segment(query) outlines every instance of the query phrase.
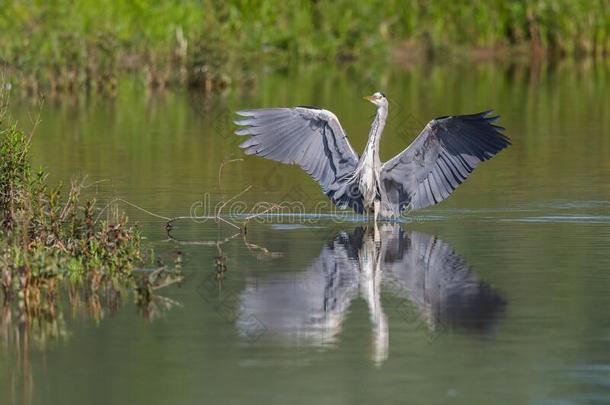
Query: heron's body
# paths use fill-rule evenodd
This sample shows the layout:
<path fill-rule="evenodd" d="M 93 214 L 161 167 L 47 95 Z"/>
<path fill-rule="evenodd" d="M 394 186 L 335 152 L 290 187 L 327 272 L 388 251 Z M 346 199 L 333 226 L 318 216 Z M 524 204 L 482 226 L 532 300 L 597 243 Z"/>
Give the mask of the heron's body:
<path fill-rule="evenodd" d="M 360 157 L 356 172 L 359 179 L 358 186 L 363 197 L 364 209 L 371 209 L 374 205 L 375 200 L 380 201 L 380 188 L 379 175 L 382 165 L 379 155 L 379 146 L 381 135 L 382 134 L 387 116 L 387 107 L 382 107 L 378 109 L 375 119 L 372 123 L 367 144 L 363 155 Z"/>
<path fill-rule="evenodd" d="M 488 159 L 511 143 L 500 131 L 504 128 L 492 124 L 500 117 L 488 117 L 489 112 L 468 115 L 441 117 L 430 121 L 415 140 L 402 152 L 389 161 L 382 163 L 379 156 L 379 143 L 388 115 L 388 101 L 381 92 L 367 98 L 378 107 L 364 152 L 360 157 L 354 152 L 337 118 L 332 112 L 314 107 L 277 108 L 241 111 L 237 113 L 245 118 L 235 123 L 247 127 L 236 131 L 237 135 L 252 136 L 240 145 L 247 153 L 286 163 L 299 165 L 320 184 L 323 192 L 340 208 L 351 207 L 358 213 L 380 214 L 385 217 L 398 215 L 405 210 L 424 208 L 446 199 L 456 187 L 463 182 L 480 162 Z"/>

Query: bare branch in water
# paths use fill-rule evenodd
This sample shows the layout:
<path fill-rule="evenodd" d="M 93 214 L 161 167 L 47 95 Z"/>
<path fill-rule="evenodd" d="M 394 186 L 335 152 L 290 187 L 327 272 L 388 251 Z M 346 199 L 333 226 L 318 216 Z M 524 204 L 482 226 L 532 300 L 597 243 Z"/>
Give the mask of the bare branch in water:
<path fill-rule="evenodd" d="M 212 246 L 217 246 L 220 244 L 224 244 L 230 241 L 235 238 L 241 234 L 241 232 L 236 233 L 230 236 L 220 240 L 196 240 L 192 241 L 184 240 L 179 239 L 170 234 L 172 229 L 167 229 L 168 241 L 172 241 L 182 245 L 189 245 Z"/>
<path fill-rule="evenodd" d="M 264 247 L 247 241 L 246 235 L 244 232 L 243 237 L 243 241 L 245 245 L 252 254 L 258 258 L 265 257 L 276 258 L 281 257 L 285 254 L 282 252 L 273 252 Z M 255 254 L 256 249 L 261 253 Z"/>
<path fill-rule="evenodd" d="M 266 209 L 260 212 L 253 212 L 245 217 L 243 221 L 237 221 L 241 227 L 230 221 L 222 216 L 222 212 L 228 204 L 242 196 L 252 188 L 252 185 L 246 186 L 243 190 L 226 200 L 224 200 L 224 191 L 222 185 L 222 171 L 225 165 L 236 162 L 244 161 L 240 158 L 223 161 L 220 166 L 218 172 L 218 184 L 223 200 L 214 215 L 191 216 L 182 216 L 168 217 L 155 213 L 136 204 L 119 197 L 115 198 L 102 208 L 95 221 L 97 222 L 109 207 L 119 202 L 126 204 L 153 217 L 166 221 L 165 226 L 168 239 L 169 240 L 185 245 L 215 246 L 222 257 L 222 252 L 221 245 L 225 244 L 241 234 L 245 245 L 253 255 L 260 258 L 261 256 L 274 258 L 280 257 L 284 254 L 280 252 L 274 252 L 262 246 L 248 242 L 246 236 L 247 230 L 247 226 L 251 220 L 261 216 L 273 210 L 281 209 L 280 204 L 263 202 L 258 203 L 256 207 L 261 207 L 265 203 Z M 205 219 L 212 219 L 218 222 L 223 222 L 241 231 L 221 240 L 198 240 L 192 241 L 180 240 L 171 234 L 174 222 L 180 220 L 202 220 Z M 81 188 L 84 187 L 84 179 L 81 185 Z"/>
<path fill-rule="evenodd" d="M 111 206 L 117 202 L 121 202 L 148 214 L 154 217 L 162 219 L 167 221 L 171 221 L 173 219 L 155 213 L 144 208 L 136 204 L 130 202 L 122 198 L 118 197 L 112 200 L 103 207 L 96 218 L 95 222 L 98 222 L 103 213 Z"/>
<path fill-rule="evenodd" d="M 248 191 L 249 191 L 252 186 L 248 185 L 245 189 L 228 200 L 224 201 L 218 209 L 217 213 L 216 214 L 216 219 L 221 220 L 231 225 L 236 228 L 241 230 L 241 228 L 234 224 L 224 219 L 220 216 L 221 213 L 223 208 L 230 202 L 236 199 Z"/>
<path fill-rule="evenodd" d="M 224 199 L 224 191 L 222 185 L 221 176 L 224 165 L 227 164 L 235 162 L 240 162 L 244 160 L 241 158 L 236 158 L 238 159 L 233 159 L 226 161 L 224 161 L 220 164 L 218 172 L 218 184 L 221 195 Z"/>

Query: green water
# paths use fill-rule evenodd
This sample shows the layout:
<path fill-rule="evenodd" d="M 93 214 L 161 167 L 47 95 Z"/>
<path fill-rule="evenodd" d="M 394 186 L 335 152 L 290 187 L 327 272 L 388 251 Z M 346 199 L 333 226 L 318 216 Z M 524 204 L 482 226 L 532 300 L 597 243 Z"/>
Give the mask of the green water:
<path fill-rule="evenodd" d="M 250 210 L 257 202 L 304 201 L 308 210 L 324 199 L 316 185 L 298 169 L 255 158 L 225 164 L 218 184 L 220 163 L 242 156 L 232 133 L 233 110 L 252 107 L 315 104 L 336 112 L 357 151 L 363 148 L 374 108 L 359 98 L 380 89 L 391 99 L 389 122 L 381 143 L 384 161 L 403 149 L 432 116 L 496 109 L 514 145 L 480 167 L 445 203 L 413 214 L 407 223 L 373 229 L 362 223 L 311 218 L 304 222 L 283 220 L 251 221 L 245 239 L 230 225 L 179 220 L 168 241 L 163 221 L 131 206 L 124 206 L 163 261 L 172 263 L 177 251 L 183 252 L 185 281 L 159 293 L 177 304 L 146 317 L 127 298 L 116 312 L 105 307 L 96 320 L 87 309 L 73 310 L 64 302 L 58 338 L 42 339 L 45 334 L 19 327 L 19 320 L 3 317 L 0 376 L 2 403 L 50 404 L 167 403 L 405 403 L 610 403 L 610 67 L 588 63 L 538 67 L 492 66 L 354 69 L 323 66 L 282 73 L 258 73 L 253 85 L 212 96 L 182 92 L 149 93 L 132 80 L 120 82 L 116 98 L 88 97 L 44 100 L 33 146 L 34 163 L 47 167 L 56 183 L 84 173 L 94 185 L 87 192 L 103 202 L 118 196 L 164 217 L 202 213 L 202 201 L 214 205 L 252 186 L 237 198 Z M 13 101 L 13 115 L 28 127 L 38 111 L 28 100 Z M 228 269 L 221 284 L 215 279 L 214 257 L 226 256 Z"/>

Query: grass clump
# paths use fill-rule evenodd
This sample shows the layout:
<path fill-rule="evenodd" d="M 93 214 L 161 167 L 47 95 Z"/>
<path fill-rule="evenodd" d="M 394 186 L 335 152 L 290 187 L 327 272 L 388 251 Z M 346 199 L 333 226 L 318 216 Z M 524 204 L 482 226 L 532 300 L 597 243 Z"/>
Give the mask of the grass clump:
<path fill-rule="evenodd" d="M 14 275 L 22 275 L 29 279 L 32 286 L 44 282 L 47 278 L 63 277 L 78 279 L 89 274 L 90 270 L 97 270 L 108 276 L 120 278 L 129 275 L 135 263 L 141 261 L 140 248 L 141 239 L 137 228 L 128 224 L 127 217 L 116 209 L 109 209 L 105 217 L 95 209 L 95 201 L 81 202 L 81 193 L 85 184 L 81 181 L 73 181 L 65 198 L 61 186 L 49 187 L 46 182 L 46 174 L 42 171 L 33 171 L 29 163 L 29 137 L 13 125 L 6 127 L 0 127 L 0 198 L 2 267 L 7 279 Z M 2 285 L 9 294 L 15 286 L 15 282 Z"/>
<path fill-rule="evenodd" d="M 84 180 L 72 182 L 66 191 L 61 185 L 52 187 L 47 184 L 45 171 L 33 170 L 29 161 L 30 135 L 24 133 L 14 124 L 0 118 L 0 289 L 3 293 L 5 306 L 15 303 L 22 318 L 32 319 L 55 316 L 59 290 L 62 285 L 84 291 L 88 300 L 110 290 L 115 297 L 120 289 L 135 291 L 135 301 L 145 311 L 149 311 L 154 298 L 150 292 L 178 280 L 162 268 L 154 270 L 154 280 L 146 270 L 134 273 L 134 268 L 143 266 L 142 239 L 138 228 L 129 222 L 127 216 L 115 206 L 97 207 L 95 200 L 83 200 L 82 193 L 86 186 Z"/>

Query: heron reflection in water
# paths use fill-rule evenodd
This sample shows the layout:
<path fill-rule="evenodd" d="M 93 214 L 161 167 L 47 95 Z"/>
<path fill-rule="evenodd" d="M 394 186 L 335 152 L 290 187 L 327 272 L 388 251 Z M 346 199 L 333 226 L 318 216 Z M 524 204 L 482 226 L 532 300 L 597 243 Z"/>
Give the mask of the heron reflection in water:
<path fill-rule="evenodd" d="M 485 334 L 492 330 L 505 305 L 503 298 L 487 284 L 480 281 L 464 260 L 456 254 L 450 246 L 434 236 L 407 230 L 396 224 L 384 224 L 377 232 L 370 228 L 357 227 L 352 233 L 340 232 L 328 243 L 324 245 L 318 258 L 303 272 L 275 274 L 248 280 L 245 290 L 241 294 L 241 312 L 236 324 L 241 333 L 248 337 L 254 318 L 266 330 L 260 339 L 267 339 L 290 345 L 305 346 L 331 346 L 337 339 L 351 302 L 360 297 L 367 303 L 372 329 L 372 358 L 378 364 L 387 358 L 389 346 L 388 319 L 382 304 L 381 289 L 410 302 L 400 306 L 401 310 L 409 308 L 416 316 L 403 317 L 403 321 L 419 323 L 431 333 L 442 328 L 464 328 Z"/>

